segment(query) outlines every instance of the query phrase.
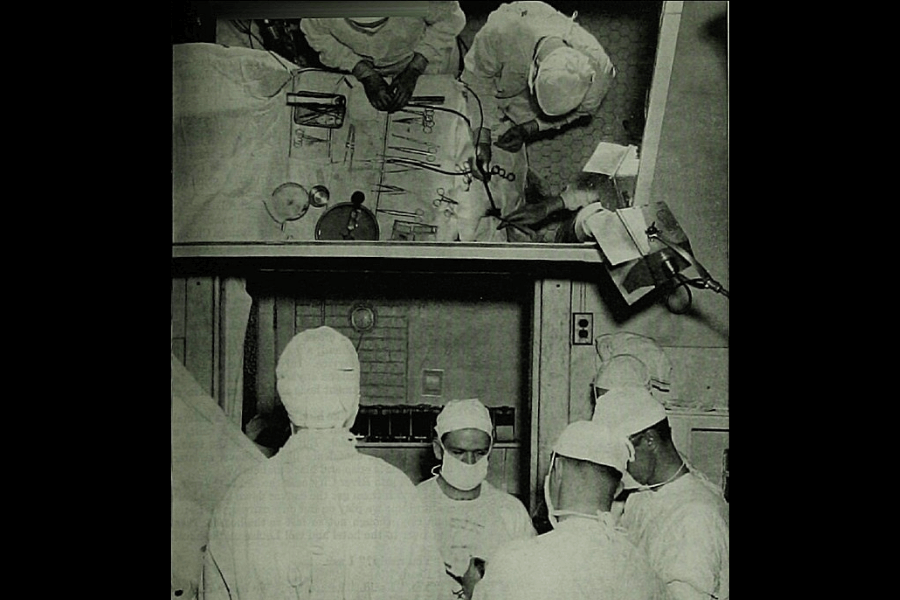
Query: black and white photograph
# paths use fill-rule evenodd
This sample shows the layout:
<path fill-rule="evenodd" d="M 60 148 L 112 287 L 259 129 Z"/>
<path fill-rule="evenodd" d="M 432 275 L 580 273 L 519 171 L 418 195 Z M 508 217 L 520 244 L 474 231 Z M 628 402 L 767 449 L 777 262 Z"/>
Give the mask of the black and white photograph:
<path fill-rule="evenodd" d="M 186 600 L 727 600 L 729 596 L 729 2 L 177 1 L 171 3 L 172 88 L 171 435 L 171 597 Z"/>

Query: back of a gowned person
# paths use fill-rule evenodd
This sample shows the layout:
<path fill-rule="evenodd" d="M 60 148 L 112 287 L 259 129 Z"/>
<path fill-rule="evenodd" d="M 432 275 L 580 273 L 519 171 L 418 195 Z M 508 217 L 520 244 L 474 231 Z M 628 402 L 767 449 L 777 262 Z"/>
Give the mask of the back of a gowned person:
<path fill-rule="evenodd" d="M 566 521 L 559 524 L 555 530 L 530 540 L 520 540 L 506 545 L 499 550 L 493 562 L 487 566 L 485 577 L 476 587 L 472 600 L 575 600 L 602 599 L 631 600 L 667 600 L 666 589 L 661 580 L 655 576 L 644 553 L 628 539 L 625 533 L 612 529 L 602 532 L 595 523 Z"/>
<path fill-rule="evenodd" d="M 278 392 L 291 421 L 292 435 L 276 456 L 239 478 L 213 514 L 203 576 L 204 598 L 212 600 L 326 599 L 357 600 L 437 600 L 444 569 L 421 502 L 406 474 L 380 459 L 360 454 L 349 428 L 357 415 L 359 398 L 359 360 L 351 340 L 331 328 L 322 327 L 298 333 L 284 349 L 276 370 Z"/>

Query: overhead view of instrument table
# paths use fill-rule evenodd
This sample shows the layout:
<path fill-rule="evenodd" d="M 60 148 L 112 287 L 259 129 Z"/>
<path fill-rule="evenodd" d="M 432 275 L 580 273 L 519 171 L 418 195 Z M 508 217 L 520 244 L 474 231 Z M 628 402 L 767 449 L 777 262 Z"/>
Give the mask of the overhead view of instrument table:
<path fill-rule="evenodd" d="M 470 131 L 481 124 L 478 104 L 462 84 L 447 76 L 423 76 L 409 105 L 392 114 L 372 109 L 363 88 L 352 76 L 309 69 L 296 74 L 288 101 L 308 100 L 307 104 L 294 104 L 289 149 L 289 180 L 310 189 L 327 190 L 328 204 L 319 208 L 312 205 L 304 216 L 286 224 L 285 234 L 299 240 L 486 241 L 506 241 L 506 230 L 498 230 L 499 216 L 513 209 L 523 196 L 527 166 L 524 150 L 514 154 L 498 149 L 488 192 L 481 181 L 472 177 L 469 159 L 474 153 Z"/>
<path fill-rule="evenodd" d="M 474 156 L 472 131 L 482 126 L 480 102 L 463 84 L 448 75 L 423 75 L 407 106 L 391 114 L 372 108 L 362 86 L 352 75 L 315 69 L 287 69 L 264 52 L 197 44 L 175 52 L 173 151 L 173 243 L 354 241 L 497 242 L 516 241 L 516 229 L 497 229 L 502 217 L 523 202 L 527 165 L 525 149 L 512 154 L 495 147 L 488 184 L 472 176 L 470 158 Z"/>

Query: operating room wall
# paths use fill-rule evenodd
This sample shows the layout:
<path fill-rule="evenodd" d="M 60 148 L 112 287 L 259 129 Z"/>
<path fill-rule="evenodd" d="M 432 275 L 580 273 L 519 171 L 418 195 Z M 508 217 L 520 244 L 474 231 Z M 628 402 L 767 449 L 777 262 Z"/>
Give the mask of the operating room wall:
<path fill-rule="evenodd" d="M 260 276 L 247 283 L 255 304 L 246 351 L 247 380 L 250 389 L 245 389 L 245 413 L 273 411 L 277 398 L 274 369 L 278 356 L 296 332 L 327 324 L 348 336 L 357 346 L 361 364 L 361 403 L 372 405 L 442 405 L 449 399 L 479 397 L 487 406 L 516 406 L 517 431 L 527 431 L 527 371 L 530 358 L 530 307 L 534 288 L 530 281 L 505 274 L 464 274 L 397 272 L 372 273 L 350 272 L 312 272 L 301 274 Z M 357 332 L 351 324 L 351 312 L 356 305 L 372 308 L 376 319 L 372 329 Z M 437 371 L 442 381 L 438 392 L 424 390 L 424 370 Z M 244 414 L 244 423 L 252 415 Z"/>
<path fill-rule="evenodd" d="M 727 2 L 684 2 L 650 200 L 666 202 L 689 238 L 694 255 L 716 280 L 729 290 L 728 133 L 728 107 L 726 21 Z M 573 283 L 572 312 L 594 312 L 599 316 L 595 321 L 596 334 L 620 331 L 629 331 L 652 337 L 664 348 L 673 366 L 674 391 L 681 402 L 702 409 L 729 407 L 729 299 L 708 290 L 693 290 L 693 305 L 687 314 L 677 315 L 670 312 L 654 296 L 627 308 L 616 302 L 604 287 L 586 279 Z M 584 381 L 595 371 L 596 354 L 591 347 L 574 346 L 571 355 L 572 401 L 577 413 L 589 411 Z"/>
<path fill-rule="evenodd" d="M 254 299 L 245 351 L 246 379 L 243 422 L 258 412 L 271 414 L 280 409 L 275 380 L 276 362 L 287 343 L 298 332 L 326 324 L 344 334 L 357 346 L 361 369 L 361 404 L 371 406 L 426 405 L 441 406 L 451 399 L 479 398 L 489 407 L 512 407 L 515 411 L 515 442 L 497 444 L 489 469 L 489 480 L 499 488 L 526 498 L 528 461 L 530 434 L 529 382 L 531 309 L 534 285 L 529 279 L 502 274 L 386 272 L 311 272 L 263 275 L 249 279 L 247 287 Z M 427 477 L 436 460 L 429 444 L 363 443 L 360 451 L 380 457 L 402 469 L 415 483 Z M 364 331 L 355 330 L 350 319 L 354 307 L 368 306 L 375 314 L 374 326 Z M 423 377 L 425 369 L 440 373 L 440 391 L 424 389 Z"/>

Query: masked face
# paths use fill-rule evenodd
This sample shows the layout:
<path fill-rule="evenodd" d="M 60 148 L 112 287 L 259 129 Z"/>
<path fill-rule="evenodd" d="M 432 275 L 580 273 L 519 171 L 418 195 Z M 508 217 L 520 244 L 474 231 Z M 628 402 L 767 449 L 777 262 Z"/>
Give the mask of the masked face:
<path fill-rule="evenodd" d="M 440 442 L 440 446 L 442 463 L 440 475 L 448 484 L 457 489 L 467 491 L 478 487 L 487 476 L 488 466 L 488 457 L 492 443 L 491 436 L 482 431 L 474 429 L 463 429 L 447 433 Z"/>
<path fill-rule="evenodd" d="M 632 459 L 628 464 L 627 469 L 630 476 L 642 489 L 650 478 L 653 465 L 653 458 L 652 454 L 646 446 L 643 434 L 637 434 L 630 437 L 629 439 L 634 449 L 634 454 Z"/>

